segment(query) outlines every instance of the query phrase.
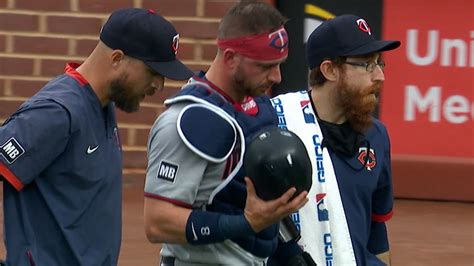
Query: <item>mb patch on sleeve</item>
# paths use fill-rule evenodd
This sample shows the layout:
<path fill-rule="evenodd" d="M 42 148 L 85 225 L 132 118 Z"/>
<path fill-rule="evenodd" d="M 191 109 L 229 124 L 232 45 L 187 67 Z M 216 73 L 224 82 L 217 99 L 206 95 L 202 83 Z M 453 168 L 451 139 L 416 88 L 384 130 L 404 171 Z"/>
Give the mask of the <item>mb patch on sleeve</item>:
<path fill-rule="evenodd" d="M 163 179 L 167 181 L 172 182 L 174 183 L 175 179 L 178 169 L 178 165 L 170 163 L 165 161 L 161 161 L 158 170 L 157 178 Z"/>
<path fill-rule="evenodd" d="M 0 147 L 0 151 L 1 155 L 5 158 L 8 163 L 11 164 L 22 155 L 23 155 L 25 151 L 21 145 L 19 143 L 14 137 L 12 137 L 5 143 L 1 146 Z"/>

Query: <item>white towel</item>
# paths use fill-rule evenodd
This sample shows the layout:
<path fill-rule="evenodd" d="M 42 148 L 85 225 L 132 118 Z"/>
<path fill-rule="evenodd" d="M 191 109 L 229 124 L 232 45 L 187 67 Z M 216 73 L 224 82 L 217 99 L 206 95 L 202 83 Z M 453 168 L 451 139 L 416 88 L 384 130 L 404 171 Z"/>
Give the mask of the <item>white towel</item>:
<path fill-rule="evenodd" d="M 301 238 L 298 243 L 305 251 L 309 253 L 318 265 L 341 265 L 345 266 L 356 265 L 355 257 L 345 214 L 343 207 L 337 182 L 330 156 L 326 148 L 321 147 L 323 136 L 310 102 L 309 96 L 306 91 L 299 91 L 278 96 L 272 99 L 272 103 L 278 115 L 280 128 L 286 128 L 294 132 L 302 139 L 310 156 L 313 167 L 313 183 L 308 195 L 310 201 L 296 213 L 292 215 L 293 220 L 300 230 Z"/>

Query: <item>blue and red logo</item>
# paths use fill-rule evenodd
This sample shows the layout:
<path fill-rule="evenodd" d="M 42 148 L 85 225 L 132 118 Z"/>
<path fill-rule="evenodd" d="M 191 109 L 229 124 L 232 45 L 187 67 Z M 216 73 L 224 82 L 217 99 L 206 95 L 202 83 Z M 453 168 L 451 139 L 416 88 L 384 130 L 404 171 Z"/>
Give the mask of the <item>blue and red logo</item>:
<path fill-rule="evenodd" d="M 356 22 L 359 29 L 364 32 L 368 34 L 369 35 L 371 35 L 371 31 L 370 27 L 366 21 L 363 19 L 361 18 L 356 21 Z"/>
<path fill-rule="evenodd" d="M 324 198 L 326 197 L 326 193 L 320 193 L 316 195 L 317 208 L 318 220 L 321 221 L 329 221 L 329 216 L 327 208 L 325 204 L 325 202 Z"/>
<path fill-rule="evenodd" d="M 280 50 L 281 53 L 283 53 L 287 47 L 288 45 L 288 35 L 285 29 L 284 28 L 280 28 L 280 29 L 276 31 L 269 34 L 268 36 L 271 40 L 269 45 L 274 48 Z"/>
<path fill-rule="evenodd" d="M 180 38 L 179 34 L 177 34 L 173 37 L 172 44 L 172 49 L 175 54 L 179 53 L 178 52 L 179 44 L 179 36 Z"/>
<path fill-rule="evenodd" d="M 311 105 L 309 100 L 304 100 L 299 102 L 302 110 L 305 122 L 308 124 L 310 123 L 315 124 L 316 118 L 315 120 L 315 116 L 311 113 Z"/>
<path fill-rule="evenodd" d="M 370 149 L 368 153 L 366 147 L 361 147 L 363 148 L 359 148 L 359 153 L 358 157 L 357 157 L 360 163 L 364 165 L 367 169 L 367 170 L 371 171 L 376 165 L 376 161 L 375 152 L 373 149 Z"/>

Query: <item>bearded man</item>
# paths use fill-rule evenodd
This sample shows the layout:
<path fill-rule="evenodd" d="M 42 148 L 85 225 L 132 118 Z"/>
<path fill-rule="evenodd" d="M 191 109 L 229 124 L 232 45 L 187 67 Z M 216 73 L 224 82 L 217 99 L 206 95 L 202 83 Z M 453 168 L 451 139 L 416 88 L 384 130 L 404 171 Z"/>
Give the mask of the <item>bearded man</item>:
<path fill-rule="evenodd" d="M 138 8 L 123 8 L 112 12 L 100 31 L 98 44 L 82 64 L 67 63 L 64 73 L 50 81 L 33 96 L 22 104 L 0 127 L 0 178 L 3 182 L 4 241 L 6 250 L 6 265 L 30 265 L 67 266 L 90 265 L 112 266 L 118 264 L 121 243 L 122 223 L 122 151 L 116 117 L 115 107 L 127 112 L 136 112 L 145 96 L 162 90 L 165 78 L 184 80 L 192 76 L 193 72 L 185 66 L 176 57 L 179 35 L 173 25 L 154 10 Z"/>
<path fill-rule="evenodd" d="M 286 19 L 271 5 L 263 1 L 240 1 L 230 8 L 220 22 L 217 41 L 217 54 L 208 71 L 197 74 L 174 96 L 164 101 L 167 108 L 157 119 L 151 130 L 148 145 L 148 166 L 145 186 L 144 213 L 145 229 L 149 242 L 162 244 L 160 266 L 185 265 L 265 265 L 268 257 L 272 255 L 278 244 L 278 224 L 280 220 L 297 210 L 307 202 L 306 191 L 294 197 L 296 189 L 292 187 L 278 199 L 265 201 L 257 196 L 252 181 L 246 176 L 243 158 L 247 145 L 261 130 L 277 126 L 277 119 L 269 97 L 264 94 L 267 89 L 281 81 L 280 64 L 287 59 L 288 51 L 288 40 L 284 25 Z"/>
<path fill-rule="evenodd" d="M 381 52 L 395 49 L 400 46 L 400 41 L 381 41 L 374 38 L 368 24 L 363 18 L 352 15 L 342 15 L 322 23 L 310 36 L 306 45 L 306 57 L 310 68 L 309 81 L 309 90 L 285 94 L 271 99 L 279 119 L 279 126 L 293 131 L 298 134 L 305 144 L 312 159 L 313 167 L 313 185 L 308 195 L 310 202 L 291 216 L 300 230 L 301 238 L 298 243 L 293 242 L 281 243 L 274 257 L 270 258 L 268 265 L 280 265 L 285 259 L 281 256 L 294 257 L 293 252 L 299 252 L 298 245 L 314 259 L 318 265 L 382 265 L 389 264 L 389 246 L 385 222 L 391 218 L 393 203 L 389 138 L 385 126 L 371 115 L 376 107 L 378 94 L 385 78 L 384 73 L 385 64 L 381 59 Z"/>

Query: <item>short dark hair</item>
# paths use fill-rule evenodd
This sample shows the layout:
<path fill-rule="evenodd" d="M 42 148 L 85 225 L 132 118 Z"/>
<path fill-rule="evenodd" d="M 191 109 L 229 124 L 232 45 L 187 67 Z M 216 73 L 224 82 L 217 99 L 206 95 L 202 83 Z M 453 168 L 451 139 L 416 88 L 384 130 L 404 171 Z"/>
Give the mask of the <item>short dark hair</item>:
<path fill-rule="evenodd" d="M 310 87 L 316 86 L 317 87 L 322 86 L 327 80 L 322 73 L 319 66 L 310 70 L 308 78 L 308 83 Z M 333 64 L 334 66 L 339 68 L 343 65 L 346 60 L 346 57 L 337 57 L 333 59 L 325 59 L 322 61 L 326 60 L 330 60 Z"/>
<path fill-rule="evenodd" d="M 264 2 L 253 0 L 242 0 L 229 9 L 222 19 L 219 26 L 218 33 L 218 39 L 224 39 L 233 38 L 242 36 L 259 34 L 261 33 L 275 31 L 285 24 L 287 20 L 276 8 L 269 4 Z"/>

